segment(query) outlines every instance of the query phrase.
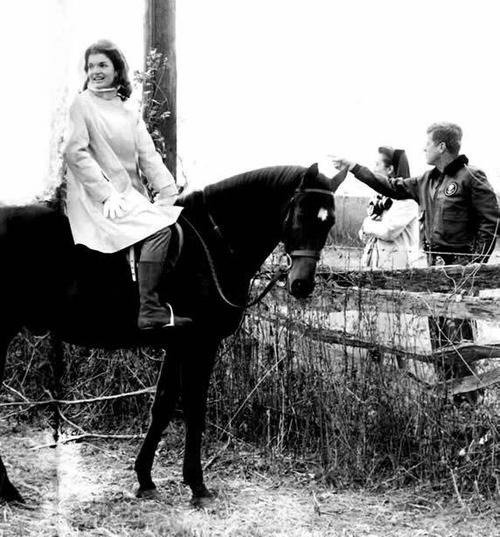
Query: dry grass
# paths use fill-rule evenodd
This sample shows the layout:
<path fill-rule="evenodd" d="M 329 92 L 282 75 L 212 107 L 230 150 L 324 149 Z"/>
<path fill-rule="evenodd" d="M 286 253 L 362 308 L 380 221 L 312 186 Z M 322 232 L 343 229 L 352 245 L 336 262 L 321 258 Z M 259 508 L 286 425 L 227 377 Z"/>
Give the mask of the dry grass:
<path fill-rule="evenodd" d="M 208 409 L 208 438 L 211 446 L 232 437 L 249 442 L 263 450 L 266 455 L 308 457 L 316 462 L 330 483 L 340 487 L 362 486 L 380 490 L 429 482 L 460 501 L 472 497 L 498 498 L 500 493 L 500 404 L 494 390 L 487 391 L 485 399 L 473 406 L 458 406 L 415 382 L 416 376 L 431 381 L 435 370 L 427 364 L 413 362 L 400 369 L 394 356 L 384 357 L 340 344 L 332 345 L 306 337 L 299 323 L 342 331 L 387 347 L 397 346 L 410 351 L 422 351 L 422 330 L 428 330 L 427 320 L 395 311 L 384 316 L 365 301 L 354 311 L 313 310 L 304 303 L 289 298 L 279 302 L 267 301 L 255 318 L 248 319 L 241 332 L 224 347 L 219 357 L 210 390 Z M 111 353 L 82 347 L 66 346 L 66 364 L 62 378 L 62 399 L 103 398 L 90 404 L 61 405 L 64 424 L 73 423 L 78 433 L 144 434 L 147 426 L 152 395 L 148 390 L 155 382 L 163 353 L 146 349 Z M 23 335 L 12 344 L 6 382 L 10 389 L 1 393 L 4 401 L 48 399 L 54 392 L 47 339 Z M 50 408 L 41 406 L 30 410 L 9 407 L 5 412 L 33 420 L 51 420 Z M 315 293 L 328 297 L 329 282 L 319 282 Z M 134 396 L 111 399 L 114 395 L 135 392 Z"/>
<path fill-rule="evenodd" d="M 305 461 L 293 463 L 285 457 L 267 457 L 260 451 L 239 444 L 224 451 L 208 473 L 208 483 L 220 493 L 210 510 L 196 511 L 189 504 L 190 492 L 181 482 L 180 465 L 182 442 L 177 432 L 167 437 L 161 447 L 154 471 L 162 498 L 159 502 L 138 500 L 132 494 L 135 484 L 132 466 L 137 444 L 98 442 L 60 446 L 56 449 L 29 450 L 33 445 L 47 442 L 47 432 L 19 427 L 13 431 L 3 430 L 3 453 L 13 479 L 28 499 L 30 510 L 17 507 L 3 506 L 0 515 L 0 534 L 4 536 L 24 536 L 51 537 L 55 535 L 136 537 L 140 536 L 221 537 L 307 536 L 462 537 L 476 535 L 483 537 L 499 536 L 497 524 L 500 511 L 488 502 L 468 503 L 464 508 L 455 502 L 447 503 L 439 494 L 420 489 L 374 494 L 362 489 L 355 491 L 338 491 L 318 478 L 317 468 Z"/>
<path fill-rule="evenodd" d="M 208 420 L 208 440 L 213 445 L 232 437 L 250 442 L 268 454 L 307 456 L 316 462 L 331 483 L 343 487 L 358 485 L 382 490 L 430 481 L 458 499 L 478 495 L 493 498 L 500 494 L 500 436 L 498 399 L 490 398 L 475 407 L 459 407 L 418 388 L 408 371 L 395 368 L 393 361 L 378 362 L 336 346 L 315 342 L 288 328 L 283 322 L 268 323 L 252 320 L 221 354 L 210 390 Z M 67 366 L 63 377 L 64 399 L 83 399 L 144 390 L 154 383 L 162 353 L 107 352 L 67 346 Z M 78 433 L 142 434 L 146 430 L 152 393 L 142 393 L 136 396 L 61 407 L 64 419 L 75 424 Z M 12 390 L 3 390 L 2 399 L 10 401 L 25 397 L 31 400 L 46 399 L 51 389 L 50 364 L 47 358 L 47 340 L 23 336 L 12 346 L 7 381 Z M 10 407 L 4 411 L 37 423 L 41 420 L 50 421 L 52 414 L 47 406 L 29 411 Z M 299 305 L 289 311 L 289 321 L 306 319 Z M 309 313 L 307 320 L 323 325 L 329 320 L 321 316 L 314 320 Z M 392 337 L 400 337 L 395 329 Z"/>
<path fill-rule="evenodd" d="M 303 336 L 301 329 L 292 328 L 295 322 L 307 321 L 318 326 L 328 326 L 328 316 L 334 315 L 336 323 L 344 313 L 305 312 L 291 301 L 283 319 L 284 304 L 272 305 L 263 314 L 283 313 L 277 322 L 254 319 L 247 323 L 237 342 L 222 359 L 216 372 L 211 394 L 210 419 L 234 435 L 283 454 L 291 451 L 298 455 L 313 454 L 334 483 L 348 486 L 355 484 L 371 487 L 408 485 L 430 480 L 459 497 L 478 492 L 493 497 L 499 495 L 500 439 L 500 404 L 492 391 L 476 406 L 464 404 L 460 407 L 415 383 L 415 376 L 434 375 L 432 368 L 419 364 L 399 370 L 393 357 L 379 359 L 349 348 L 317 342 Z M 356 327 L 367 340 L 370 326 L 365 317 Z M 403 336 L 394 325 L 388 335 L 393 341 Z M 405 346 L 410 350 L 415 343 L 406 330 Z M 375 329 L 373 335 L 374 346 L 381 339 Z"/>

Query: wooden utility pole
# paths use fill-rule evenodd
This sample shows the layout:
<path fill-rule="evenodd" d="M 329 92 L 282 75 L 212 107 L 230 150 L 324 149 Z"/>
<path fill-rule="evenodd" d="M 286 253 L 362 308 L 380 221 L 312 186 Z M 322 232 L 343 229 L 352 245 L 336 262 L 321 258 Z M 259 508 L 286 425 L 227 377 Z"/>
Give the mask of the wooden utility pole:
<path fill-rule="evenodd" d="M 144 26 L 145 44 L 145 55 L 153 48 L 162 53 L 168 58 L 168 67 L 160 85 L 161 90 L 168 100 L 170 116 L 164 123 L 161 130 L 165 139 L 167 158 L 167 166 L 175 178 L 176 176 L 177 144 L 177 78 L 175 39 L 176 23 L 175 17 L 176 7 L 176 0 L 146 0 L 146 6 Z"/>

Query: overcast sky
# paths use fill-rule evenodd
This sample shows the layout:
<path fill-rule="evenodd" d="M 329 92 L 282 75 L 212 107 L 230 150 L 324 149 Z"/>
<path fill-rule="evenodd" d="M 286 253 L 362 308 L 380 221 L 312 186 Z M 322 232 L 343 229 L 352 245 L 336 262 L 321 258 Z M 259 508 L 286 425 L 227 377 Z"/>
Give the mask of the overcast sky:
<path fill-rule="evenodd" d="M 422 151 L 427 125 L 438 120 L 456 121 L 464 128 L 463 150 L 474 164 L 484 168 L 500 191 L 499 110 L 500 81 L 496 59 L 500 48 L 495 1 L 403 0 L 307 0 L 180 0 L 177 4 L 179 151 L 183 169 L 193 188 L 248 169 L 274 164 L 323 162 L 326 154 L 332 152 L 372 165 L 379 145 L 388 144 L 407 149 L 414 174 L 426 169 Z M 48 177 L 52 120 L 65 89 L 73 96 L 81 82 L 81 57 L 86 46 L 98 37 L 109 37 L 122 46 L 133 68 L 140 67 L 142 56 L 142 0 L 28 0 L 3 3 L 0 32 L 2 61 L 2 179 L 0 183 L 0 201 L 24 200 L 41 190 Z M 347 192 L 358 193 L 361 187 L 352 178 L 345 185 Z"/>

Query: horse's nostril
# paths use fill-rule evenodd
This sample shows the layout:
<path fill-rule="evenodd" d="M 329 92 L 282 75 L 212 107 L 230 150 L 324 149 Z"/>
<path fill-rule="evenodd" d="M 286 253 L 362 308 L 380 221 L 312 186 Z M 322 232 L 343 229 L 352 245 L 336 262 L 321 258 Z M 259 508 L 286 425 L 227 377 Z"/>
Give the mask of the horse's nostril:
<path fill-rule="evenodd" d="M 291 293 L 295 296 L 300 297 L 304 297 L 308 295 L 309 295 L 312 290 L 311 286 L 307 284 L 304 280 L 298 279 L 292 282 L 290 289 Z"/>

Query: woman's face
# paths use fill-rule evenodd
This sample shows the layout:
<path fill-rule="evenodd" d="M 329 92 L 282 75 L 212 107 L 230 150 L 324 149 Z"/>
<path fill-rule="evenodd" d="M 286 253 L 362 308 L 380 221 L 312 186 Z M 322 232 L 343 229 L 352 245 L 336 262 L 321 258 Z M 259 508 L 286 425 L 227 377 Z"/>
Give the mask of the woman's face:
<path fill-rule="evenodd" d="M 87 63 L 87 73 L 88 81 L 92 86 L 93 88 L 100 89 L 104 89 L 112 87 L 115 85 L 115 81 L 116 71 L 110 59 L 105 54 L 99 53 L 94 54 L 90 54 Z"/>
<path fill-rule="evenodd" d="M 383 175 L 387 177 L 391 175 L 393 169 L 392 165 L 387 165 L 385 156 L 379 153 L 378 158 L 375 165 L 375 172 Z"/>

